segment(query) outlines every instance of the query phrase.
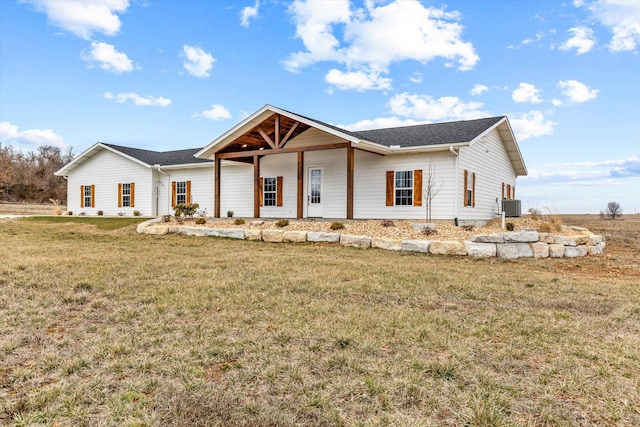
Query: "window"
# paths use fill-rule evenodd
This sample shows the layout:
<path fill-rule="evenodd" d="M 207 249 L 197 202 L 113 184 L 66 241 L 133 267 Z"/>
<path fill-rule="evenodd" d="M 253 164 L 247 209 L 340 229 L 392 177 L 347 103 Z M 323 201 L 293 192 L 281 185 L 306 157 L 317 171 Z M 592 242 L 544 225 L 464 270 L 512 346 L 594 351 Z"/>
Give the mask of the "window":
<path fill-rule="evenodd" d="M 260 177 L 260 206 L 283 207 L 283 197 L 282 193 L 283 183 L 283 179 L 282 175 L 277 177 Z"/>
<path fill-rule="evenodd" d="M 134 207 L 135 203 L 134 204 L 135 183 L 131 182 L 132 183 L 118 184 L 118 208 L 126 207 L 124 208 L 130 208 Z"/>
<path fill-rule="evenodd" d="M 264 206 L 276 206 L 277 184 L 276 177 L 264 177 L 263 189 L 264 193 L 263 198 L 264 202 Z"/>
<path fill-rule="evenodd" d="M 191 203 L 191 181 L 187 180 L 188 181 L 172 181 L 171 207 L 177 204 L 187 203 L 187 204 Z"/>
<path fill-rule="evenodd" d="M 422 206 L 422 170 L 406 171 L 386 171 L 386 206 Z"/>
<path fill-rule="evenodd" d="M 466 207 L 475 207 L 475 192 L 476 174 L 471 172 L 471 177 L 469 177 L 469 172 L 466 170 L 464 170 L 464 196 L 463 205 Z"/>
<path fill-rule="evenodd" d="M 182 181 L 176 183 L 176 203 L 179 204 L 186 203 L 186 182 Z"/>
<path fill-rule="evenodd" d="M 408 206 L 413 205 L 413 171 L 395 171 L 395 206 Z"/>
<path fill-rule="evenodd" d="M 95 207 L 95 185 L 84 185 L 80 187 L 80 207 Z"/>

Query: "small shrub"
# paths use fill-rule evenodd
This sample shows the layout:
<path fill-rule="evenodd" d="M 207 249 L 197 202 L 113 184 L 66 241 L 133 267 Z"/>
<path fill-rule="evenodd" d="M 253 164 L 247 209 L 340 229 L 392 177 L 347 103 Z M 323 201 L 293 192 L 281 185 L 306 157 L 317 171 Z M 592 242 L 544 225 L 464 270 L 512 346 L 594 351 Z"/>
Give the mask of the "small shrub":
<path fill-rule="evenodd" d="M 241 218 L 237 218 L 234 220 L 234 224 L 237 225 L 241 225 L 245 224 L 245 220 Z"/>
<path fill-rule="evenodd" d="M 137 210 L 134 210 L 133 213 L 133 215 L 137 217 L 140 216 L 141 216 L 141 212 Z"/>
<path fill-rule="evenodd" d="M 465 231 L 473 231 L 474 227 L 473 225 L 464 225 L 466 226 L 461 226 L 461 230 L 462 229 Z"/>
<path fill-rule="evenodd" d="M 73 215 L 73 211 L 67 211 L 67 215 L 72 216 Z"/>
<path fill-rule="evenodd" d="M 195 214 L 199 207 L 199 204 L 195 203 L 181 203 L 177 204 L 173 207 L 174 211 L 174 215 L 177 217 L 184 216 L 190 218 Z"/>
<path fill-rule="evenodd" d="M 97 213 L 98 216 L 103 216 L 104 214 L 105 213 L 101 210 L 98 210 Z"/>
<path fill-rule="evenodd" d="M 534 207 L 530 208 L 529 207 L 528 211 L 530 215 L 533 220 L 537 220 L 541 218 L 542 214 L 541 210 L 537 208 L 532 208 Z"/>
<path fill-rule="evenodd" d="M 206 208 L 202 209 L 198 209 L 196 213 L 197 216 L 203 218 L 207 216 L 207 212 Z"/>
<path fill-rule="evenodd" d="M 509 231 L 514 231 L 515 229 L 515 224 L 511 222 L 507 222 L 506 225 L 506 230 Z"/>
<path fill-rule="evenodd" d="M 341 222 L 334 222 L 330 225 L 330 229 L 333 230 L 335 230 L 344 229 L 345 227 L 343 223 Z"/>
<path fill-rule="evenodd" d="M 56 215 L 62 215 L 62 210 L 60 207 L 59 208 L 58 201 L 50 198 L 49 200 L 54 206 L 53 213 Z"/>
<path fill-rule="evenodd" d="M 554 232 L 560 232 L 562 229 L 562 221 L 558 216 L 552 215 L 553 216 L 546 217 L 543 223 L 538 226 L 537 229 L 538 232 L 543 232 L 547 233 Z"/>
<path fill-rule="evenodd" d="M 395 225 L 393 221 L 391 220 L 383 220 L 381 223 L 382 226 L 386 228 L 390 227 L 394 227 Z"/>
<path fill-rule="evenodd" d="M 171 215 L 163 215 L 162 218 L 162 222 L 170 222 L 171 220 Z"/>
<path fill-rule="evenodd" d="M 289 225 L 289 220 L 287 219 L 281 219 L 275 223 L 276 226 L 281 228 L 285 227 Z"/>
<path fill-rule="evenodd" d="M 197 218 L 195 222 L 198 225 L 204 225 L 206 223 L 206 219 L 204 218 Z"/>
<path fill-rule="evenodd" d="M 125 214 L 125 213 L 121 211 L 116 214 L 121 217 L 126 215 Z"/>
<path fill-rule="evenodd" d="M 86 216 L 86 212 L 81 212 L 77 215 L 80 216 Z"/>
<path fill-rule="evenodd" d="M 231 218 L 232 217 L 234 216 L 234 211 L 230 210 L 228 211 L 227 212 L 227 217 Z"/>

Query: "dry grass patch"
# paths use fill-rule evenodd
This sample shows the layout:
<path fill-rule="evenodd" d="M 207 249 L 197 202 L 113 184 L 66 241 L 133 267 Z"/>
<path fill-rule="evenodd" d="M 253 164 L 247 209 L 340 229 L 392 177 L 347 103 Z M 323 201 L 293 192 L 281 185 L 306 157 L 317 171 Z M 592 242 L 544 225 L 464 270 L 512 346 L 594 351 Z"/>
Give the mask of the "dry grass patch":
<path fill-rule="evenodd" d="M 234 426 L 346 425 L 639 425 L 640 288 L 634 270 L 621 270 L 617 275 L 588 275 L 596 259 L 600 268 L 614 270 L 618 261 L 605 257 L 565 260 L 454 259 L 374 250 L 363 251 L 330 245 L 277 245 L 255 242 L 193 237 L 136 235 L 132 228 L 100 230 L 95 224 L 33 221 L 0 222 L 0 361 L 0 424 L 33 425 L 229 425 Z M 616 242 L 606 248 L 616 255 Z"/>

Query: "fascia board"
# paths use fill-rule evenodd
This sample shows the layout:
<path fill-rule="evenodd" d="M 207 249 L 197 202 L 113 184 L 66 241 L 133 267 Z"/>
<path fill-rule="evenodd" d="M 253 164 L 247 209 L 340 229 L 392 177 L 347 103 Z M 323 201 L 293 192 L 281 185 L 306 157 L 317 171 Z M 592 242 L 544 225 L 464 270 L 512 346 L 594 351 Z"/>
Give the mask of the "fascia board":
<path fill-rule="evenodd" d="M 192 163 L 173 165 L 160 165 L 160 168 L 164 170 L 185 169 L 192 169 L 197 168 L 212 167 L 212 166 L 214 162 L 204 162 L 200 163 Z"/>

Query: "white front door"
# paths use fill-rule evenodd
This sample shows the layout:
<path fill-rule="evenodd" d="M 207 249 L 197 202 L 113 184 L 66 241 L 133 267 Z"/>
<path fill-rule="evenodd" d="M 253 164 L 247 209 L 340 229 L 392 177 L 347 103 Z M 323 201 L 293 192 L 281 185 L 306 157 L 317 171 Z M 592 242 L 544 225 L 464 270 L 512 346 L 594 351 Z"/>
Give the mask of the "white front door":
<path fill-rule="evenodd" d="M 308 204 L 307 209 L 307 217 L 323 217 L 322 198 L 323 198 L 322 191 L 323 167 L 310 167 L 308 170 L 308 185 L 307 200 Z"/>

